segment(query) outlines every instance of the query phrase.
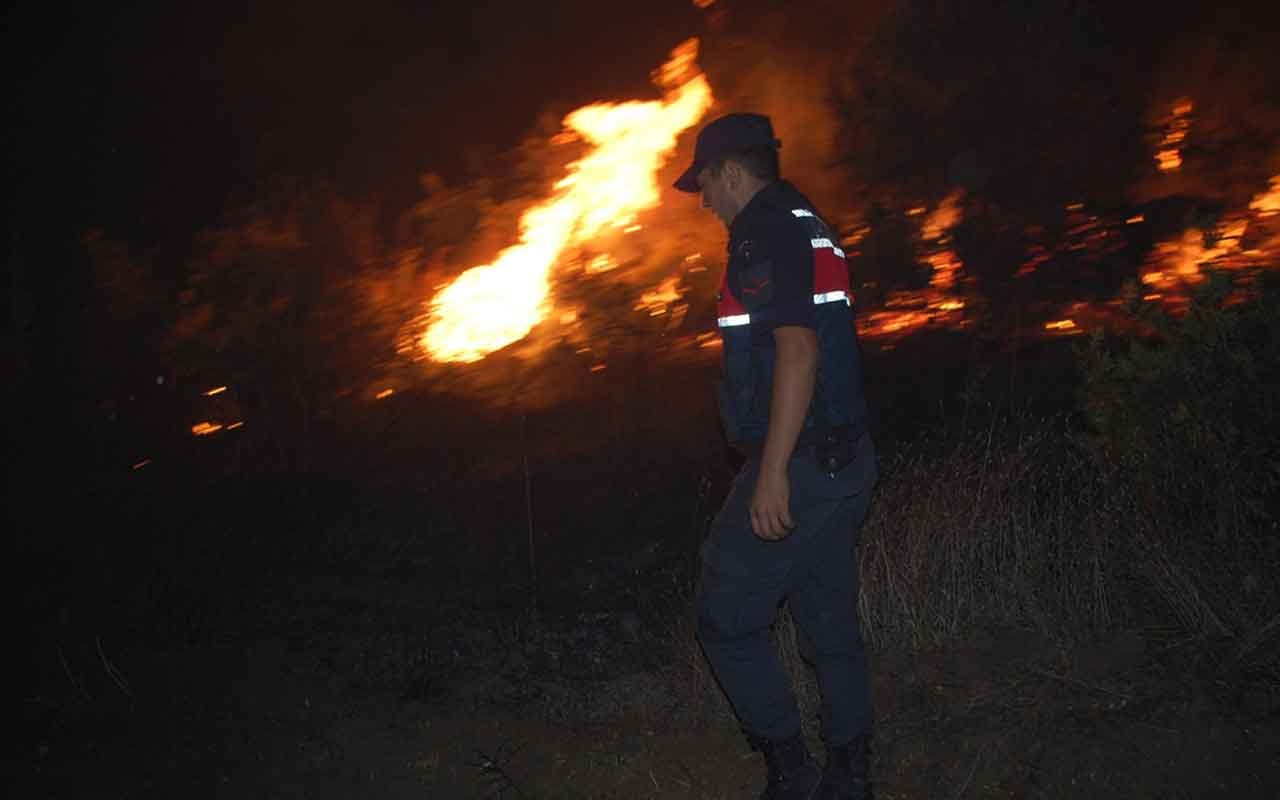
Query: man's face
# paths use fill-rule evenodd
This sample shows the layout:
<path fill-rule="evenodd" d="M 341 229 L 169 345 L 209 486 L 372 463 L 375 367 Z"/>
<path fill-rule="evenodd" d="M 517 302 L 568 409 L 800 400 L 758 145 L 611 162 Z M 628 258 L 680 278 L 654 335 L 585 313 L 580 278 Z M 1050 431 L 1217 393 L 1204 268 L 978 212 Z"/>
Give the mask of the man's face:
<path fill-rule="evenodd" d="M 716 216 L 728 227 L 739 210 L 734 202 L 729 183 L 729 170 L 723 166 L 717 170 L 708 165 L 699 173 L 697 178 L 702 197 L 702 207 L 711 209 Z"/>

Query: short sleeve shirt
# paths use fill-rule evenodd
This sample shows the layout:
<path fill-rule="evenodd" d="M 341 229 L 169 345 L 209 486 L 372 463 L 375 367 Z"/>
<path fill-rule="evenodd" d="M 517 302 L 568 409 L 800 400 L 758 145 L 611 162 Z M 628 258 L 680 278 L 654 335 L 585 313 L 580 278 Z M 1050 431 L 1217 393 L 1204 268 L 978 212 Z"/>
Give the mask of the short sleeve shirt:
<path fill-rule="evenodd" d="M 770 333 L 777 327 L 794 326 L 815 327 L 814 296 L 814 260 L 811 240 L 803 224 L 792 215 L 787 197 L 789 185 L 777 181 L 758 192 L 734 220 L 730 229 L 729 255 L 726 282 L 728 288 L 751 316 L 753 329 Z"/>

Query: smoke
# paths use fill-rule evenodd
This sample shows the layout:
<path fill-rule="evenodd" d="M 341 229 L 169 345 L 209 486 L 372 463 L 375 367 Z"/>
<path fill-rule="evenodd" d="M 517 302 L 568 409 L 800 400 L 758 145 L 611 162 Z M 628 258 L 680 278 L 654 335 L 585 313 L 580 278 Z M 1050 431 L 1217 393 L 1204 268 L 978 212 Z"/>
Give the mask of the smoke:
<path fill-rule="evenodd" d="M 833 3 L 817 2 L 758 12 L 728 12 L 720 33 L 707 38 L 703 65 L 717 91 L 716 114 L 747 110 L 768 115 L 783 146 L 780 152 L 783 174 L 804 192 L 837 228 L 849 229 L 866 204 L 853 188 L 857 179 L 849 164 L 841 159 L 839 148 L 842 120 L 832 100 L 835 87 L 849 80 L 854 62 L 885 18 L 892 14 L 897 3 Z"/>

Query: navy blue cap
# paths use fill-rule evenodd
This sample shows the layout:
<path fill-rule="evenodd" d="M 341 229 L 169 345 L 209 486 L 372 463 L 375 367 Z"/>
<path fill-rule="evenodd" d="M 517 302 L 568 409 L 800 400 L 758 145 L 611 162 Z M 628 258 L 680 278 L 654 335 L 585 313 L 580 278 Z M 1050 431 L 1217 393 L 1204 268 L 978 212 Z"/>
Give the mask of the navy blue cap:
<path fill-rule="evenodd" d="M 733 113 L 721 117 L 709 123 L 700 131 L 696 143 L 693 163 L 673 185 L 677 190 L 693 193 L 700 191 L 696 178 L 704 167 L 731 153 L 753 146 L 766 145 L 778 148 L 782 144 L 775 138 L 770 119 L 764 115 L 752 113 Z"/>

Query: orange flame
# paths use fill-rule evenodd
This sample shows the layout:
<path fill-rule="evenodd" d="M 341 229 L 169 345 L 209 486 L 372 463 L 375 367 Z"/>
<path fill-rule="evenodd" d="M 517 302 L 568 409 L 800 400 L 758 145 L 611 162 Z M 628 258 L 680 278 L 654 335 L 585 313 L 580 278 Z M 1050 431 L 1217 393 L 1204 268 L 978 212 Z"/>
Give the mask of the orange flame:
<path fill-rule="evenodd" d="M 680 300 L 679 277 L 669 277 L 662 281 L 660 285 L 649 291 L 642 293 L 633 310 L 648 312 L 652 316 L 657 316 L 663 314 L 673 304 Z"/>
<path fill-rule="evenodd" d="M 1276 175 L 1270 178 L 1270 188 L 1267 192 L 1261 193 L 1253 198 L 1249 205 L 1250 209 L 1258 212 L 1261 217 L 1269 217 L 1280 213 L 1280 175 Z"/>
<path fill-rule="evenodd" d="M 931 288 L 945 293 L 955 288 L 957 274 L 964 265 L 951 247 L 949 232 L 962 218 L 962 211 L 958 205 L 964 194 L 963 190 L 957 189 L 948 194 L 933 213 L 928 216 L 922 228 L 922 236 L 926 241 L 935 242 L 935 250 L 928 255 L 926 259 L 933 269 L 930 284 Z"/>
<path fill-rule="evenodd" d="M 562 140 L 581 139 L 594 147 L 584 158 L 569 165 L 567 175 L 554 185 L 555 195 L 529 210 L 521 217 L 519 243 L 504 249 L 493 263 L 468 269 L 432 299 L 429 325 L 420 342 L 435 361 L 473 362 L 524 337 L 552 312 L 550 297 L 551 271 L 564 249 L 586 242 L 607 229 L 626 229 L 635 225 L 637 214 L 659 204 L 656 172 L 674 150 L 679 133 L 695 124 L 713 103 L 710 85 L 697 66 L 698 39 L 684 41 L 655 73 L 655 83 L 666 92 L 662 100 L 593 104 L 573 111 L 565 119 Z M 596 269 L 607 269 L 605 260 Z"/>
<path fill-rule="evenodd" d="M 1181 149 L 1191 125 L 1192 101 L 1187 98 L 1180 98 L 1173 105 L 1165 126 L 1165 130 L 1155 156 L 1158 169 L 1163 172 L 1177 171 L 1182 165 Z"/>
<path fill-rule="evenodd" d="M 938 324 L 962 327 L 966 324 L 962 313 L 966 307 L 966 300 L 957 293 L 960 274 L 964 265 L 954 249 L 951 231 L 962 221 L 964 213 L 961 203 L 965 196 L 964 189 L 953 189 L 931 213 L 924 205 L 906 210 L 907 217 L 921 217 L 919 240 L 923 259 L 931 268 L 930 284 L 926 289 L 890 292 L 883 310 L 863 315 L 859 320 L 859 332 L 867 336 L 895 336 Z M 866 235 L 863 229 L 855 238 Z"/>
<path fill-rule="evenodd" d="M 1157 300 L 1173 308 L 1185 306 L 1189 300 L 1186 289 L 1205 280 L 1204 270 L 1213 269 L 1239 274 L 1233 281 L 1238 291 L 1248 294 L 1248 270 L 1274 268 L 1276 255 L 1280 252 L 1280 238 L 1269 219 L 1280 213 L 1280 174 L 1270 178 L 1269 189 L 1255 195 L 1248 204 L 1247 210 L 1233 210 L 1224 214 L 1220 222 L 1208 231 L 1193 227 L 1155 245 L 1141 278 L 1145 288 L 1144 300 Z"/>

